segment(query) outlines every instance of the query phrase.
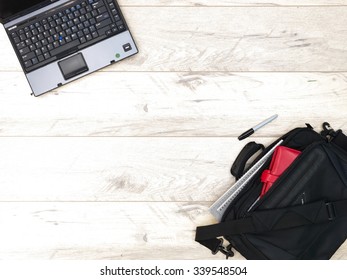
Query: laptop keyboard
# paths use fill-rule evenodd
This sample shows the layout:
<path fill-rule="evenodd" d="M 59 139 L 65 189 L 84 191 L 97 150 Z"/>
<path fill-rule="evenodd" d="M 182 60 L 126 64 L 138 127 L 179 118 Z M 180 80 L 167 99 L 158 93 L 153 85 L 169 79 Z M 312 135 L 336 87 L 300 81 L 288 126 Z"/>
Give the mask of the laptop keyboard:
<path fill-rule="evenodd" d="M 36 19 L 24 25 L 20 25 L 14 30 L 8 31 L 15 46 L 20 59 L 26 71 L 30 72 L 80 49 L 82 49 L 114 35 L 122 32 L 126 30 L 126 26 L 123 20 L 114 0 L 86 0 L 84 1 L 74 1 L 71 6 L 65 6 L 61 10 L 55 11 L 51 14 L 40 19 Z"/>

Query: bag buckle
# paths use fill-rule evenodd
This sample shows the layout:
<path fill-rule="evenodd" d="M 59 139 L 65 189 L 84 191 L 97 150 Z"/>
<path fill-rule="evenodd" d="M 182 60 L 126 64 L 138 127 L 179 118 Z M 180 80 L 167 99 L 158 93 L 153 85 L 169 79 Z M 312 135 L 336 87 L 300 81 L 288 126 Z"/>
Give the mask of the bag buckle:
<path fill-rule="evenodd" d="M 234 256 L 234 252 L 230 249 L 232 249 L 232 245 L 230 244 L 226 247 L 223 246 L 223 239 L 219 239 L 220 242 L 215 251 L 212 251 L 212 254 L 215 255 L 220 252 L 221 253 L 225 255 L 227 259 Z"/>
<path fill-rule="evenodd" d="M 328 219 L 330 221 L 334 220 L 336 217 L 336 213 L 334 205 L 330 202 L 326 203 L 325 204 L 327 209 Z"/>
<path fill-rule="evenodd" d="M 323 125 L 323 131 L 321 133 L 322 136 L 327 138 L 328 142 L 331 142 L 337 135 L 339 131 L 340 130 L 336 131 L 332 128 L 328 122 L 324 122 Z"/>

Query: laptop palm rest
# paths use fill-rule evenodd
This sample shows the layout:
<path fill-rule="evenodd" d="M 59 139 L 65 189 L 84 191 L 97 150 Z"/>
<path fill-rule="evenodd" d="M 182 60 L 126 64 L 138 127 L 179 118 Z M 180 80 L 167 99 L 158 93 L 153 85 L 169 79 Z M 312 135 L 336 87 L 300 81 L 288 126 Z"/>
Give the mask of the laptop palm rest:
<path fill-rule="evenodd" d="M 67 80 L 88 71 L 89 69 L 83 56 L 82 53 L 79 53 L 59 62 L 58 64 L 61 71 L 65 80 Z"/>

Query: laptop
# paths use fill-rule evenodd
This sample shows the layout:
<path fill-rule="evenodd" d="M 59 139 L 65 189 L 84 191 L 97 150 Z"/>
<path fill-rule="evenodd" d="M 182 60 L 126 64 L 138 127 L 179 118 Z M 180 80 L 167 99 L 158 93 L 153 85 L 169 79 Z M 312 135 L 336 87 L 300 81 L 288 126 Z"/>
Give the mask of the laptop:
<path fill-rule="evenodd" d="M 102 68 L 138 53 L 137 48 L 116 0 L 10 0 L 0 0 L 0 21 L 3 25 L 15 51 L 32 90 L 33 95 L 37 96 L 75 80 Z"/>

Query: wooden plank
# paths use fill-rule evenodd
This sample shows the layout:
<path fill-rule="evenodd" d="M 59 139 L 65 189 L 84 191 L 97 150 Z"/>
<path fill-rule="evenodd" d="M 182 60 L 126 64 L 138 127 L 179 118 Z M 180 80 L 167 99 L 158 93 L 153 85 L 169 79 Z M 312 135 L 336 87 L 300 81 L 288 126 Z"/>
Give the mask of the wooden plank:
<path fill-rule="evenodd" d="M 211 7 L 207 9 L 203 7 L 124 7 L 124 12 L 140 50 L 140 54 L 106 69 L 108 71 L 346 71 L 347 49 L 345 42 L 347 38 L 346 26 L 347 22 L 347 7 L 340 7 L 234 7 Z M 19 71 L 20 68 L 2 29 L 0 36 L 0 71 Z"/>
<path fill-rule="evenodd" d="M 347 5 L 347 0 L 337 0 L 333 1 L 325 0 L 274 0 L 270 1 L 252 0 L 213 0 L 184 0 L 186 1 L 178 0 L 119 0 L 118 3 L 122 6 L 181 6 L 213 6 L 232 6 L 230 7 L 237 6 L 294 6 L 315 6 L 319 5 L 332 6 Z"/>
<path fill-rule="evenodd" d="M 132 202 L 118 203 L 0 203 L 0 222 L 2 226 L 0 244 L 0 259 L 13 260 L 28 259 L 32 260 L 39 259 L 85 259 L 123 259 L 127 260 L 138 259 L 224 259 L 223 255 L 219 254 L 214 256 L 206 249 L 194 241 L 196 225 L 210 224 L 214 221 L 207 212 L 207 205 L 203 203 L 151 203 L 147 202 L 137 203 Z M 345 243 L 332 258 L 344 260 L 347 256 Z M 242 259 L 238 252 L 234 259 Z"/>
<path fill-rule="evenodd" d="M 27 138 L 23 137 L 13 138 L 0 138 L 0 153 L 1 157 L 0 166 L 0 201 L 206 201 L 211 204 L 233 184 L 234 180 L 229 171 L 232 162 L 245 144 L 233 138 L 91 138 Z M 257 139 L 253 139 L 268 145 L 273 139 Z"/>
<path fill-rule="evenodd" d="M 126 203 L 0 203 L 0 222 L 2 226 L 0 242 L 0 259 L 24 259 L 28 260 L 43 259 L 132 259 L 223 259 L 223 255 L 215 256 L 194 241 L 195 229 L 202 219 L 211 222 L 211 217 L 207 214 L 206 205 L 195 203 Z"/>
<path fill-rule="evenodd" d="M 256 136 L 280 136 L 288 130 L 308 122 L 318 129 L 324 121 L 328 121 L 336 128 L 347 129 L 347 111 L 345 110 L 347 102 L 347 73 L 257 73 L 201 72 L 153 73 L 143 72 L 123 73 L 119 72 L 113 73 L 99 72 L 38 98 L 29 95 L 30 90 L 23 73 L 0 73 L 0 136 L 230 136 L 235 137 L 253 125 L 275 113 L 279 113 L 279 119 L 257 132 Z"/>

